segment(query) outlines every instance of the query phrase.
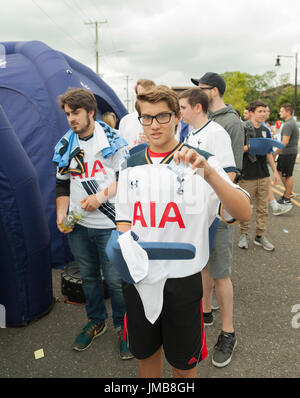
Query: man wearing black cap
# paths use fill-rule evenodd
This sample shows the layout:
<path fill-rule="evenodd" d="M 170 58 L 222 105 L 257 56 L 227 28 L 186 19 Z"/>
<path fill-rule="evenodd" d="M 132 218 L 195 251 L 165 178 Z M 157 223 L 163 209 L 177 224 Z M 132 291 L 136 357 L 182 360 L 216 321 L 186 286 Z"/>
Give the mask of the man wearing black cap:
<path fill-rule="evenodd" d="M 242 125 L 240 119 L 237 114 L 232 105 L 226 105 L 222 99 L 226 89 L 226 84 L 224 79 L 219 74 L 211 72 L 207 72 L 199 79 L 192 78 L 191 81 L 200 88 L 204 90 L 209 99 L 209 118 L 218 123 L 227 131 L 230 136 L 237 169 L 242 169 L 242 167 L 244 134 Z"/>
<path fill-rule="evenodd" d="M 206 318 L 211 320 L 208 324 L 212 325 L 213 319 L 211 308 L 212 292 L 214 284 L 221 313 L 222 323 L 222 330 L 219 336 L 217 343 L 214 348 L 212 363 L 218 367 L 223 367 L 230 363 L 234 349 L 236 345 L 236 339 L 233 324 L 233 289 L 230 277 L 231 271 L 233 240 L 233 227 L 227 225 L 221 220 L 219 220 L 217 231 L 212 252 L 207 267 L 202 271 L 203 287 L 204 291 L 203 298 L 203 307 Z M 244 133 L 241 121 L 233 107 L 224 103 L 223 98 L 226 88 L 226 84 L 224 80 L 219 74 L 211 72 L 207 72 L 199 79 L 192 78 L 191 81 L 200 88 L 207 94 L 209 101 L 209 118 L 220 124 L 229 133 L 232 148 L 237 169 L 241 170 L 242 166 L 244 137 Z M 236 174 L 232 172 L 227 174 L 234 181 Z"/>

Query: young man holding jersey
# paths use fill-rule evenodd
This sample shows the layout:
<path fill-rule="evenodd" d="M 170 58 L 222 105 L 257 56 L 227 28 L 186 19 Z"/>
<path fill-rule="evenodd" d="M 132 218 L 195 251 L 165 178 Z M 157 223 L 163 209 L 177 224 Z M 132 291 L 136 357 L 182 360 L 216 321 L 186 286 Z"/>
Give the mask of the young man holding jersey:
<path fill-rule="evenodd" d="M 140 120 L 150 144 L 148 148 L 133 155 L 127 161 L 127 166 L 120 172 L 116 201 L 116 215 L 117 229 L 124 233 L 131 230 L 137 234 L 141 240 L 156 242 L 191 242 L 196 248 L 195 258 L 188 260 L 149 260 L 149 273 L 144 280 L 136 284 L 124 284 L 123 289 L 127 315 L 127 330 L 130 350 L 138 360 L 140 377 L 162 377 L 162 347 L 167 360 L 171 364 L 174 377 L 197 377 L 196 364 L 207 356 L 202 309 L 202 288 L 201 271 L 206 264 L 209 256 L 208 231 L 211 224 L 219 212 L 227 222 L 232 222 L 232 217 L 248 221 L 251 216 L 251 209 L 247 193 L 231 182 L 215 157 L 206 152 L 197 150 L 175 139 L 175 131 L 180 119 L 180 111 L 177 95 L 166 86 L 158 86 L 138 96 L 136 106 Z M 178 180 L 177 176 L 167 165 L 183 163 L 196 173 L 189 173 L 189 178 Z M 155 304 L 161 291 L 163 296 L 162 304 L 156 311 L 155 316 L 150 319 L 148 309 Z M 157 270 L 157 279 L 150 281 L 149 275 Z M 143 289 L 147 289 L 150 300 L 146 301 Z M 158 294 L 151 294 L 152 290 Z"/>

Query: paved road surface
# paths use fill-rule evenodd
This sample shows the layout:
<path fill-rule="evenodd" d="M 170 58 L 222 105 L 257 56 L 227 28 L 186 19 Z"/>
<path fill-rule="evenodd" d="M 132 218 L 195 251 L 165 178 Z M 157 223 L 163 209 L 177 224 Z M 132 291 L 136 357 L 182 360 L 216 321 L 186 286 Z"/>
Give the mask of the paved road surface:
<path fill-rule="evenodd" d="M 300 374 L 300 359 L 299 352 L 300 328 L 292 327 L 300 325 L 300 196 L 294 200 L 293 209 L 288 213 L 278 217 L 269 215 L 267 236 L 277 249 L 273 253 L 267 252 L 251 243 L 248 251 L 237 248 L 238 227 L 235 227 L 234 262 L 232 272 L 235 298 L 234 319 L 238 343 L 232 362 L 226 368 L 218 369 L 211 364 L 212 349 L 220 330 L 220 313 L 215 311 L 215 322 L 213 326 L 206 328 L 209 356 L 198 367 L 198 376 L 204 378 L 298 378 Z M 123 361 L 118 358 L 117 339 L 112 326 L 111 317 L 108 321 L 108 331 L 96 340 L 88 350 L 80 353 L 73 351 L 71 345 L 75 337 L 80 331 L 86 320 L 84 308 L 64 303 L 61 293 L 60 280 L 61 270 L 53 270 L 54 295 L 57 299 L 53 309 L 47 316 L 25 327 L 0 329 L 0 378 L 127 378 L 138 377 L 136 360 Z M 295 193 L 300 192 L 300 163 L 295 167 Z M 44 358 L 35 360 L 34 351 L 44 349 Z M 166 362 L 164 376 L 171 377 L 170 368 Z M 291 309 L 298 304 L 299 319 Z M 282 187 L 276 187 L 277 199 L 282 191 Z M 111 314 L 109 299 L 107 305 Z M 252 224 L 252 237 L 254 233 Z"/>

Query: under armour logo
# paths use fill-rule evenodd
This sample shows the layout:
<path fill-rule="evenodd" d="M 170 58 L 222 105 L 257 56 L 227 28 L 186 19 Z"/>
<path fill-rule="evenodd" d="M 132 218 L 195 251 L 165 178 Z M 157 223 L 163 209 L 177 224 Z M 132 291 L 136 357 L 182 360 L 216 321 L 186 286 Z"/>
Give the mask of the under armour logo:
<path fill-rule="evenodd" d="M 198 144 L 198 148 L 199 148 L 202 142 L 200 139 L 199 139 L 197 143 Z"/>
<path fill-rule="evenodd" d="M 138 182 L 140 181 L 136 180 L 135 181 L 131 181 L 130 183 L 131 189 L 136 188 L 138 188 Z"/>

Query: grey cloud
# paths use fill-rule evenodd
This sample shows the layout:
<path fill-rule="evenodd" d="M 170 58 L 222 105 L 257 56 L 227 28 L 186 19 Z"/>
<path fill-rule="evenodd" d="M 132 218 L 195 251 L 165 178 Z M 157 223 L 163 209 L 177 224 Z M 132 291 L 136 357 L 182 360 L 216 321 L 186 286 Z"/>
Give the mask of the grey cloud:
<path fill-rule="evenodd" d="M 139 77 L 148 77 L 160 83 L 171 85 L 190 85 L 190 76 L 197 77 L 209 70 L 219 72 L 238 70 L 252 74 L 263 73 L 274 68 L 276 54 L 291 54 L 293 47 L 300 42 L 300 29 L 299 20 L 300 3 L 293 0 L 278 1 L 260 0 L 225 0 L 214 2 L 205 0 L 155 0 L 149 1 L 125 0 L 87 0 L 83 3 L 79 0 L 10 0 L 1 11 L 0 41 L 39 40 L 58 50 L 62 51 L 95 69 L 95 53 L 94 49 L 95 33 L 94 25 L 88 26 L 84 22 L 107 19 L 108 23 L 101 25 L 99 31 L 101 72 L 108 83 L 124 99 L 125 76 L 129 76 L 130 90 Z M 284 60 L 279 73 L 289 72 L 293 80 L 293 60 Z M 117 53 L 121 48 L 125 53 Z"/>

